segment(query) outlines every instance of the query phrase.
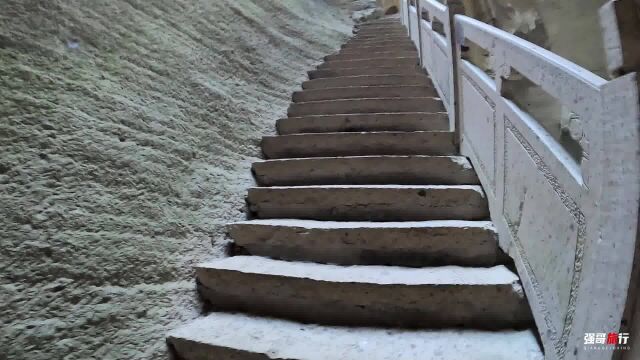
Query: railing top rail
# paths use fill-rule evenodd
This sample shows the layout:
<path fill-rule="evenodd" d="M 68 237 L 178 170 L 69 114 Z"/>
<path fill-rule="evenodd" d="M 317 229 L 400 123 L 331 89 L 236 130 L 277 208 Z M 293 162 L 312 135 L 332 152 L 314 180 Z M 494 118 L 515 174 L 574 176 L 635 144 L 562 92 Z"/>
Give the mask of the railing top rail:
<path fill-rule="evenodd" d="M 584 86 L 597 89 L 606 84 L 606 80 L 584 68 L 552 52 L 509 33 L 464 15 L 455 15 L 455 23 L 457 36 L 456 43 L 462 43 L 464 39 L 468 39 L 488 51 L 497 45 L 503 45 L 500 50 L 494 55 L 503 57 L 502 61 L 506 61 L 507 54 L 500 54 L 500 51 L 510 52 L 508 65 L 514 68 L 534 82 L 543 85 L 545 76 L 560 76 L 564 79 L 576 81 Z M 495 40 L 499 41 L 503 44 L 496 44 Z M 529 61 L 516 61 L 525 59 Z"/>

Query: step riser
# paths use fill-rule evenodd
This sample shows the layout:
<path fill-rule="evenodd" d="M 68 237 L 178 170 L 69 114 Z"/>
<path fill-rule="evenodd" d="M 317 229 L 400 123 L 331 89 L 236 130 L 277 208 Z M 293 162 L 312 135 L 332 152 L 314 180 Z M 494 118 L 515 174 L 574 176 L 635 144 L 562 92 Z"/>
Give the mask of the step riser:
<path fill-rule="evenodd" d="M 289 188 L 253 188 L 249 190 L 248 203 L 253 215 L 258 219 L 294 218 L 316 220 L 349 221 L 413 221 L 457 219 L 466 220 L 485 220 L 489 215 L 486 200 L 480 192 L 470 189 L 440 189 L 426 188 L 422 189 L 410 188 L 399 189 L 391 188 L 306 188 L 293 187 Z"/>
<path fill-rule="evenodd" d="M 495 233 L 485 228 L 440 227 L 426 228 L 350 228 L 330 229 L 283 226 L 233 224 L 228 227 L 229 233 L 236 245 L 241 247 L 248 254 L 292 261 L 304 261 L 348 265 L 388 265 L 418 267 L 452 265 L 488 267 L 503 263 L 506 257 L 498 248 Z"/>
<path fill-rule="evenodd" d="M 359 114 L 362 113 L 380 113 L 384 112 L 388 113 L 407 112 L 439 112 L 444 111 L 444 107 L 439 98 L 423 97 L 419 98 L 388 98 L 366 99 L 335 100 L 292 103 L 289 107 L 287 116 L 294 117 L 309 115 Z"/>
<path fill-rule="evenodd" d="M 324 61 L 338 61 L 357 60 L 380 59 L 398 57 L 416 57 L 417 59 L 417 54 L 416 50 L 408 50 L 410 51 L 396 52 L 362 53 L 358 54 L 338 54 L 328 55 L 324 57 Z"/>
<path fill-rule="evenodd" d="M 446 157 L 357 157 L 355 158 L 321 158 L 298 160 L 278 160 L 254 163 L 252 169 L 258 183 L 263 186 L 332 185 L 385 184 L 418 185 L 422 184 L 443 185 L 474 185 L 479 184 L 479 180 L 467 160 L 461 157 L 457 157 L 453 159 Z"/>
<path fill-rule="evenodd" d="M 354 43 L 374 41 L 407 41 L 409 40 L 408 36 L 403 34 L 401 35 L 395 35 L 361 35 L 355 36 L 348 41 L 348 43 Z"/>
<path fill-rule="evenodd" d="M 352 115 L 331 115 L 321 116 L 299 117 L 280 119 L 277 122 L 278 133 L 282 135 L 290 134 L 309 133 L 346 132 L 381 131 L 446 131 L 449 127 L 447 113 L 410 113 L 408 114 L 374 114 Z"/>
<path fill-rule="evenodd" d="M 403 58 L 397 57 L 395 58 L 365 59 L 361 60 L 331 60 L 317 66 L 317 69 L 337 69 L 346 68 L 369 67 L 397 67 L 401 66 L 414 67 L 419 66 L 418 57 L 411 57 Z"/>
<path fill-rule="evenodd" d="M 407 133 L 345 133 L 333 135 L 329 134 L 315 134 L 280 136 L 262 137 L 262 149 L 266 159 L 350 156 L 387 155 L 455 155 L 457 151 L 456 147 L 453 143 L 453 135 L 448 132 L 411 132 Z"/>
<path fill-rule="evenodd" d="M 386 86 L 384 87 L 353 87 L 326 89 L 306 90 L 294 93 L 292 97 L 293 102 L 299 103 L 304 102 L 333 100 L 348 99 L 385 98 L 427 97 L 437 97 L 438 95 L 434 88 L 423 86 L 408 86 L 402 87 Z"/>
<path fill-rule="evenodd" d="M 336 325 L 438 328 L 445 327 L 471 327 L 485 329 L 516 328 L 528 325 L 530 321 L 526 310 L 526 301 L 516 294 L 512 285 L 433 286 L 427 285 L 419 286 L 366 284 L 317 281 L 311 279 L 291 278 L 274 275 L 255 274 L 224 270 L 213 270 L 198 268 L 199 291 L 215 310 L 236 311 L 272 316 L 304 322 Z"/>
<path fill-rule="evenodd" d="M 412 43 L 408 43 L 404 45 L 400 44 L 387 45 L 383 46 L 364 46 L 355 48 L 344 48 L 340 50 L 339 54 L 361 54 L 365 53 L 386 52 L 414 51 L 418 52 L 416 48 Z"/>
<path fill-rule="evenodd" d="M 396 46 L 405 46 L 410 47 L 414 44 L 408 39 L 399 41 L 397 40 L 371 40 L 354 42 L 350 42 L 342 45 L 341 49 L 355 49 L 375 47 Z"/>
<path fill-rule="evenodd" d="M 381 67 L 359 68 L 331 69 L 312 70 L 308 72 L 309 79 L 330 78 L 352 76 L 375 75 L 400 75 L 417 76 L 424 75 L 424 72 L 417 67 L 400 66 L 402 67 Z"/>
<path fill-rule="evenodd" d="M 415 74 L 408 75 L 376 75 L 370 76 L 366 75 L 360 76 L 350 76 L 330 78 L 320 78 L 303 82 L 302 87 L 304 90 L 313 89 L 317 89 L 334 88 L 354 86 L 411 86 L 420 85 L 432 87 L 430 80 L 425 74 Z"/>

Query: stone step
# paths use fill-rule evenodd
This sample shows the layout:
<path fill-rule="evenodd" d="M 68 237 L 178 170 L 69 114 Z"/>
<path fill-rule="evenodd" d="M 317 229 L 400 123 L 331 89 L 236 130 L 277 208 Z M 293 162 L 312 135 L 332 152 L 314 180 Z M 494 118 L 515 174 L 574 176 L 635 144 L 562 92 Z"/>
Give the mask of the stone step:
<path fill-rule="evenodd" d="M 347 99 L 333 100 L 315 101 L 291 103 L 288 109 L 288 116 L 295 117 L 309 115 L 355 114 L 361 113 L 400 112 L 440 112 L 445 110 L 443 105 L 440 99 L 435 97 L 414 97 L 412 98 L 386 98 L 364 99 Z"/>
<path fill-rule="evenodd" d="M 341 185 L 364 184 L 396 184 L 465 185 L 477 185 L 479 181 L 469 161 L 464 156 L 425 156 L 421 155 L 401 156 L 392 156 L 385 155 L 381 156 L 329 157 L 282 159 L 261 161 L 253 163 L 252 170 L 259 185 L 266 186 L 322 185 L 329 184 Z"/>
<path fill-rule="evenodd" d="M 255 187 L 249 189 L 247 200 L 251 214 L 257 219 L 290 218 L 317 220 L 348 221 L 413 221 L 436 220 L 485 220 L 490 216 L 482 187 L 474 185 L 318 185 L 316 186 L 279 187 Z"/>
<path fill-rule="evenodd" d="M 409 57 L 394 57 L 386 58 L 366 59 L 344 60 L 333 60 L 327 61 L 317 66 L 317 69 L 335 69 L 346 68 L 369 67 L 385 67 L 402 66 L 415 67 L 420 65 L 417 56 L 411 56 Z"/>
<path fill-rule="evenodd" d="M 387 29 L 391 30 L 406 29 L 400 22 L 390 22 L 386 23 L 371 23 L 355 24 L 354 29 L 362 30 L 375 29 Z"/>
<path fill-rule="evenodd" d="M 453 327 L 484 329 L 507 329 L 527 327 L 531 325 L 531 316 L 526 299 L 519 283 L 517 275 L 501 265 L 490 268 L 468 268 L 453 266 L 418 268 L 383 266 L 343 266 L 301 262 L 287 262 L 255 256 L 235 256 L 197 265 L 196 270 L 200 293 L 216 311 L 239 311 L 312 323 L 338 325 L 436 328 Z"/>
<path fill-rule="evenodd" d="M 374 53 L 368 52 L 345 54 L 341 54 L 339 53 L 325 56 L 324 59 L 325 61 L 344 60 L 359 60 L 378 59 L 382 58 L 405 57 L 417 57 L 417 52 L 414 48 L 413 50 L 409 50 L 397 52 L 378 52 Z"/>
<path fill-rule="evenodd" d="M 424 75 L 424 72 L 417 66 L 412 66 L 414 67 L 403 65 L 405 66 L 368 67 L 345 68 L 335 69 L 317 69 L 308 71 L 309 80 L 310 79 L 341 77 L 351 76 L 374 75 L 400 75 L 417 76 Z"/>
<path fill-rule="evenodd" d="M 414 46 L 409 38 L 406 38 L 402 40 L 383 40 L 377 39 L 361 41 L 349 42 L 346 43 L 341 46 L 341 49 L 355 49 L 376 47 L 395 46 L 402 47 L 400 46 L 405 46 L 409 47 Z"/>
<path fill-rule="evenodd" d="M 394 44 L 378 46 L 367 46 L 342 48 L 339 53 L 341 54 L 365 53 L 384 52 L 394 52 L 407 51 L 412 50 L 417 52 L 415 45 L 411 42 L 400 44 Z"/>
<path fill-rule="evenodd" d="M 168 337 L 168 343 L 179 358 L 185 360 L 209 360 L 220 359 L 246 360 L 273 359 L 306 360 L 388 360 L 392 359 L 407 360 L 423 360 L 428 359 L 451 360 L 469 359 L 478 360 L 511 360 L 516 359 L 543 360 L 544 356 L 537 342 L 535 333 L 530 330 L 514 330 L 492 331 L 447 329 L 443 330 L 410 330 L 329 326 L 306 324 L 285 320 L 241 314 L 219 312 L 200 318 L 171 332 Z"/>
<path fill-rule="evenodd" d="M 293 102 L 297 103 L 319 101 L 349 99 L 393 98 L 437 97 L 438 95 L 435 89 L 431 86 L 352 86 L 350 87 L 329 88 L 321 89 L 313 89 L 294 92 L 292 96 Z"/>
<path fill-rule="evenodd" d="M 507 256 L 498 247 L 497 237 L 491 221 L 470 221 L 448 220 L 412 222 L 341 222 L 286 219 L 274 219 L 270 220 L 255 220 L 228 224 L 229 234 L 242 253 L 293 261 L 306 261 L 347 265 L 388 265 L 418 267 L 452 265 L 486 267 L 506 263 Z"/>
<path fill-rule="evenodd" d="M 395 34 L 386 35 L 382 34 L 378 35 L 369 35 L 363 34 L 361 35 L 356 35 L 349 39 L 348 42 L 349 43 L 378 40 L 391 41 L 389 40 L 401 41 L 405 41 L 409 39 L 408 35 L 403 34 L 399 35 Z"/>
<path fill-rule="evenodd" d="M 415 132 L 358 132 L 298 134 L 271 136 L 263 136 L 262 141 L 262 149 L 265 159 L 349 156 L 388 155 L 457 155 L 457 149 L 454 144 L 453 133 L 446 131 L 417 131 Z"/>
<path fill-rule="evenodd" d="M 433 86 L 429 77 L 423 73 L 416 73 L 405 75 L 362 75 L 337 77 L 321 78 L 310 80 L 303 82 L 302 87 L 303 90 L 311 89 L 334 88 L 354 86 L 404 86 L 418 85 Z"/>
<path fill-rule="evenodd" d="M 307 133 L 348 132 L 389 132 L 438 131 L 448 131 L 449 128 L 448 117 L 446 113 L 428 113 L 414 112 L 412 113 L 383 113 L 340 115 L 323 115 L 296 117 L 285 118 L 277 120 L 276 125 L 280 135 Z"/>

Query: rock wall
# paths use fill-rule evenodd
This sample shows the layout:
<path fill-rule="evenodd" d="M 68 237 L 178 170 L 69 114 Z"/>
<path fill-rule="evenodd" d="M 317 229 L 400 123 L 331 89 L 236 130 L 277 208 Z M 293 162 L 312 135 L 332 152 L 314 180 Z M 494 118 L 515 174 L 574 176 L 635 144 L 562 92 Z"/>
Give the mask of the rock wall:
<path fill-rule="evenodd" d="M 260 135 L 274 132 L 274 121 L 285 114 L 291 94 L 305 78 L 305 72 L 324 55 L 334 51 L 351 32 L 349 13 L 338 0 L 241 0 L 4 0 L 0 14 L 0 264 L 0 348 L 7 359 L 153 359 L 166 357 L 164 338 L 167 331 L 199 315 L 202 309 L 195 292 L 193 264 L 223 254 L 226 242 L 223 223 L 243 219 L 245 188 L 252 185 L 250 163 L 258 158 Z"/>

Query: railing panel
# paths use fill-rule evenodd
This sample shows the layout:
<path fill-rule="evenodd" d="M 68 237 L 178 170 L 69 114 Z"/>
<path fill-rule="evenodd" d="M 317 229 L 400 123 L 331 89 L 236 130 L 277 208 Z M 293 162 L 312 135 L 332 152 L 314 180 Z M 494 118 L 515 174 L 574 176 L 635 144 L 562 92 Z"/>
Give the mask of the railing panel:
<path fill-rule="evenodd" d="M 637 225 L 640 170 L 638 123 L 640 114 L 635 73 L 612 81 L 607 81 L 554 54 L 496 28 L 458 14 L 455 21 L 456 47 L 468 40 L 490 53 L 492 78 L 479 68 L 457 55 L 456 60 L 461 151 L 471 159 L 486 191 L 493 221 L 498 229 L 501 245 L 514 259 L 530 302 L 548 359 L 609 359 L 613 355 L 609 350 L 589 351 L 583 347 L 585 332 L 617 332 L 620 326 L 633 262 Z M 577 121 L 576 127 L 583 158 L 576 161 L 542 125 L 541 119 L 535 119 L 503 95 L 505 82 L 514 73 L 525 77 L 575 114 Z"/>
<path fill-rule="evenodd" d="M 448 8 L 434 0 L 418 0 L 418 5 L 420 13 L 419 20 L 420 27 L 421 53 L 422 64 L 424 68 L 430 76 L 439 95 L 442 100 L 449 117 L 450 130 L 454 132 L 456 127 L 455 122 L 456 117 L 453 66 L 452 65 L 454 60 L 453 55 L 450 14 Z"/>
<path fill-rule="evenodd" d="M 419 41 L 419 27 L 417 7 L 410 3 L 409 8 L 409 36 L 418 50 L 420 46 Z"/>

